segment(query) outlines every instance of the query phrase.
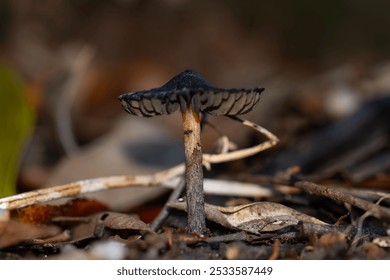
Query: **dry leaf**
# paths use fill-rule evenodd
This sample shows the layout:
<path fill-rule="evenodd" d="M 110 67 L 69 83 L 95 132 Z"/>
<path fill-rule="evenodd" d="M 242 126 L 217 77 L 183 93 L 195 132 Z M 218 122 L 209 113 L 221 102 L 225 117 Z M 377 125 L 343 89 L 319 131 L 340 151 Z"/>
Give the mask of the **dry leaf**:
<path fill-rule="evenodd" d="M 51 219 L 56 216 L 60 214 L 60 207 L 55 205 L 45 205 L 35 204 L 16 210 L 17 216 L 19 220 L 20 221 L 24 223 L 35 224 L 45 224 L 50 223 Z"/>
<path fill-rule="evenodd" d="M 61 232 L 60 228 L 53 226 L 49 226 L 33 225 L 19 222 L 12 220 L 6 222 L 0 221 L 0 248 L 8 247 L 17 244 L 21 242 L 39 238 L 44 238 L 51 237 L 57 235 Z"/>
<path fill-rule="evenodd" d="M 116 230 L 151 231 L 150 227 L 139 219 L 137 215 L 129 215 L 121 213 L 113 212 L 102 212 L 89 216 L 87 220 L 83 221 L 72 230 L 72 243 L 78 242 L 90 239 L 101 238 L 104 233 L 106 228 Z M 61 221 L 66 221 L 66 219 L 62 217 Z"/>
<path fill-rule="evenodd" d="M 291 225 L 296 225 L 300 222 L 305 222 L 324 225 L 327 224 L 315 218 L 278 203 L 266 202 L 258 202 L 239 206 L 229 207 L 224 207 L 207 204 L 205 206 L 206 218 L 223 226 L 232 229 L 243 230 L 251 233 L 258 234 L 262 232 L 275 231 Z M 167 206 L 181 210 L 186 211 L 186 202 L 171 202 Z"/>
<path fill-rule="evenodd" d="M 88 240 L 89 239 L 101 238 L 104 234 L 104 225 L 98 223 L 96 218 L 92 218 L 87 221 L 82 223 L 81 223 L 73 228 L 72 233 L 72 239 L 69 243 L 77 243 Z"/>
<path fill-rule="evenodd" d="M 15 211 L 19 220 L 24 223 L 37 224 L 47 224 L 51 222 L 54 218 L 60 216 L 74 217 L 78 217 L 87 216 L 99 212 L 107 210 L 107 206 L 98 201 L 94 200 L 86 199 L 75 199 L 61 205 L 53 205 L 47 204 L 43 205 L 39 204 L 35 204 L 19 209 Z"/>
<path fill-rule="evenodd" d="M 76 217 L 87 216 L 104 211 L 108 211 L 108 207 L 103 203 L 97 200 L 91 199 L 78 198 L 72 200 L 61 206 L 61 215 L 65 216 Z"/>
<path fill-rule="evenodd" d="M 142 221 L 139 219 L 137 215 L 130 215 L 121 213 L 113 212 L 106 212 L 98 214 L 99 218 L 99 222 L 105 226 L 111 229 L 121 230 L 124 229 L 131 230 L 135 230 L 139 231 L 140 230 L 151 231 L 150 227 Z"/>

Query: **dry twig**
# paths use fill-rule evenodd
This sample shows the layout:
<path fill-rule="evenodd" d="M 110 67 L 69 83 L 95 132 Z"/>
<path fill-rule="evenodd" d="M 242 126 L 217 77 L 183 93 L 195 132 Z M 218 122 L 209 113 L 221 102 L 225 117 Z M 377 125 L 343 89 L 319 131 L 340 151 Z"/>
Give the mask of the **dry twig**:
<path fill-rule="evenodd" d="M 385 219 L 390 220 L 390 209 L 360 198 L 355 197 L 349 194 L 338 191 L 331 188 L 310 182 L 306 181 L 298 181 L 293 185 L 300 188 L 309 193 L 326 197 L 338 202 L 351 204 L 352 205 L 363 210 L 368 211 L 372 214 L 371 215 L 379 219 Z"/>

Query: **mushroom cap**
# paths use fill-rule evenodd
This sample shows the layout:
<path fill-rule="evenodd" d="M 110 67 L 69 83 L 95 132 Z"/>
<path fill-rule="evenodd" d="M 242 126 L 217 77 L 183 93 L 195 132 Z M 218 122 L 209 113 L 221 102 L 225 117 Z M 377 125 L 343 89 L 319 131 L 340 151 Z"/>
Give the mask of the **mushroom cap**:
<path fill-rule="evenodd" d="M 200 76 L 200 74 L 191 70 L 186 70 L 173 78 L 161 87 L 149 90 L 133 92 L 122 94 L 119 98 L 124 109 L 130 114 L 146 117 L 171 114 L 180 108 L 183 113 L 189 105 L 196 112 L 201 112 L 213 115 L 237 115 L 244 114 L 252 110 L 260 99 L 260 95 L 264 88 L 240 89 L 233 88 L 229 89 L 218 88 L 213 86 Z"/>

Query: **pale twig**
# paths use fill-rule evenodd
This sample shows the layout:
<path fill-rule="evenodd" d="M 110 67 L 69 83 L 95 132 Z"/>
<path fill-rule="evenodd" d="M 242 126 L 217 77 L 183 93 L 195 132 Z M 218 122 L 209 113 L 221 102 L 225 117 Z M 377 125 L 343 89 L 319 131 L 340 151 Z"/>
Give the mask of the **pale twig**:
<path fill-rule="evenodd" d="M 217 154 L 223 154 L 228 152 L 232 147 L 235 148 L 236 148 L 236 144 L 232 142 L 231 143 L 229 139 L 218 127 L 211 123 L 206 120 L 205 119 L 204 124 L 209 126 L 220 136 L 218 140 L 216 141 L 217 147 Z"/>
<path fill-rule="evenodd" d="M 276 192 L 271 188 L 267 188 L 257 184 L 241 182 L 237 181 L 216 179 L 204 179 L 204 189 L 206 194 L 221 195 L 230 196 L 247 197 L 262 198 L 274 196 Z"/>
<path fill-rule="evenodd" d="M 276 145 L 280 140 L 273 134 L 264 128 L 254 123 L 239 117 L 235 116 L 228 116 L 231 118 L 241 123 L 246 126 L 250 127 L 254 129 L 268 138 L 268 141 L 260 143 L 258 145 L 236 151 L 220 154 L 203 154 L 203 165 L 207 168 L 209 168 L 211 163 L 219 163 L 241 159 L 254 155 L 260 152 L 268 149 Z"/>
<path fill-rule="evenodd" d="M 182 174 L 171 169 L 166 174 L 162 174 L 167 171 L 152 175 L 118 176 L 106 177 L 80 181 L 69 184 L 47 188 L 20 194 L 0 199 L 0 209 L 6 209 L 10 210 L 19 208 L 38 203 L 48 202 L 53 200 L 85 194 L 101 190 L 135 186 L 140 187 L 158 186 L 175 189 L 180 182 Z M 207 194 L 232 196 L 251 197 L 271 197 L 274 191 L 256 184 L 240 182 L 211 179 L 204 179 L 204 192 Z M 180 165 L 176 167 L 179 171 L 182 166 Z"/>
<path fill-rule="evenodd" d="M 83 180 L 64 185 L 57 186 L 38 190 L 24 193 L 0 199 L 0 209 L 15 209 L 37 203 L 46 202 L 56 199 L 80 195 L 107 189 L 131 186 L 155 186 L 164 183 L 169 183 L 169 181 L 176 179 L 176 177 L 183 174 L 185 169 L 184 163 L 174 167 L 154 174 L 148 175 L 120 176 L 113 176 L 93 179 Z"/>

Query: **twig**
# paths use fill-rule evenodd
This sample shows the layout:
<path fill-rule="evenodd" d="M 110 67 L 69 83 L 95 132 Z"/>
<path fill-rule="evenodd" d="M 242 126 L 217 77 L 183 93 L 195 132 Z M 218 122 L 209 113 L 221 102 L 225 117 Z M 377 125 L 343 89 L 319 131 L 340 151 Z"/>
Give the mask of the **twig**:
<path fill-rule="evenodd" d="M 208 237 L 206 240 L 207 243 L 224 243 L 235 241 L 245 241 L 250 242 L 251 240 L 251 239 L 248 234 L 244 231 L 240 231 L 240 232 L 224 235 L 223 235 Z"/>
<path fill-rule="evenodd" d="M 268 138 L 268 141 L 260 143 L 258 145 L 236 151 L 226 153 L 222 154 L 203 154 L 203 164 L 207 169 L 210 163 L 218 163 L 236 160 L 252 156 L 260 152 L 268 149 L 276 145 L 280 141 L 277 137 L 269 131 L 262 127 L 254 123 L 239 117 L 235 116 L 228 116 L 231 118 L 241 123 L 246 126 L 250 127 L 254 129 Z"/>
<path fill-rule="evenodd" d="M 229 139 L 217 126 L 206 120 L 205 119 L 204 124 L 209 126 L 210 127 L 220 136 L 218 140 L 216 141 L 217 147 L 217 154 L 223 154 L 228 152 L 231 147 L 236 147 L 235 143 L 232 142 L 231 143 Z"/>
<path fill-rule="evenodd" d="M 364 199 L 358 198 L 346 193 L 340 192 L 331 188 L 310 182 L 306 181 L 299 181 L 295 183 L 294 182 L 294 186 L 298 187 L 310 194 L 313 194 L 322 196 L 327 197 L 338 202 L 344 203 L 348 203 L 358 208 L 368 211 L 375 217 L 379 219 L 385 219 L 390 220 L 390 209 L 373 203 Z"/>
<path fill-rule="evenodd" d="M 106 189 L 117 188 L 131 186 L 155 186 L 164 183 L 169 183 L 169 181 L 176 180 L 176 177 L 183 174 L 185 167 L 183 163 L 174 167 L 154 174 L 148 175 L 120 176 L 113 176 L 79 181 L 72 183 L 24 193 L 0 199 L 0 209 L 15 209 L 37 203 L 46 202 L 57 199 L 79 195 L 98 191 Z"/>
<path fill-rule="evenodd" d="M 150 175 L 122 176 L 114 176 L 80 181 L 69 184 L 51 187 L 0 199 L 0 209 L 15 209 L 38 203 L 48 202 L 56 199 L 76 196 L 80 194 L 85 194 L 105 189 L 110 189 L 135 186 L 140 187 L 159 186 L 173 189 L 177 188 L 183 174 L 180 170 L 184 171 L 184 167 L 180 165 L 171 169 Z M 204 179 L 204 190 L 206 194 L 233 196 L 250 197 L 271 197 L 274 193 L 272 190 L 256 184 L 232 181 L 219 180 L 215 179 Z M 82 191 L 79 190 L 81 185 L 83 186 Z"/>
<path fill-rule="evenodd" d="M 382 191 L 377 191 L 370 189 L 353 189 L 345 187 L 335 187 L 334 189 L 339 191 L 341 192 L 348 193 L 357 197 L 370 201 L 376 201 L 381 198 L 388 198 L 390 195 L 390 193 Z"/>
<path fill-rule="evenodd" d="M 363 228 L 363 226 L 364 220 L 370 216 L 372 216 L 371 215 L 370 211 L 368 211 L 364 213 L 358 220 L 357 228 L 355 236 L 351 244 L 351 249 L 352 251 L 356 249 L 357 245 L 359 240 L 363 238 L 362 234 Z"/>
<path fill-rule="evenodd" d="M 151 225 L 151 229 L 154 231 L 157 231 L 165 220 L 169 214 L 169 208 L 166 203 L 158 215 L 153 221 Z M 185 189 L 185 180 L 182 179 L 179 183 L 177 187 L 175 189 L 171 194 L 167 202 L 170 203 L 168 202 L 176 201 L 181 195 Z"/>
<path fill-rule="evenodd" d="M 358 219 L 357 230 L 356 234 L 351 244 L 352 244 L 351 249 L 352 251 L 355 250 L 358 244 L 358 242 L 363 236 L 362 237 L 363 229 L 363 224 L 365 219 L 371 216 L 372 216 L 372 212 L 369 210 L 368 210 Z M 390 197 L 389 195 L 387 195 L 382 197 L 374 204 L 379 206 L 380 203 L 385 199 L 389 199 Z"/>
<path fill-rule="evenodd" d="M 107 177 L 81 181 L 34 191 L 0 199 L 0 209 L 6 209 L 10 210 L 19 208 L 38 203 L 48 202 L 56 199 L 76 196 L 80 194 L 85 194 L 105 189 L 110 189 L 134 186 L 141 187 L 158 186 L 175 189 L 180 182 L 182 173 L 175 177 L 173 173 L 162 177 L 159 175 L 137 175 L 138 180 L 132 180 L 126 176 Z M 259 185 L 248 183 L 211 179 L 204 179 L 204 190 L 206 194 L 233 196 L 250 197 L 269 197 L 275 193 L 268 188 L 263 187 Z M 162 181 L 156 179 L 152 180 L 152 176 L 160 177 Z M 83 191 L 80 191 L 80 185 L 83 185 Z"/>

